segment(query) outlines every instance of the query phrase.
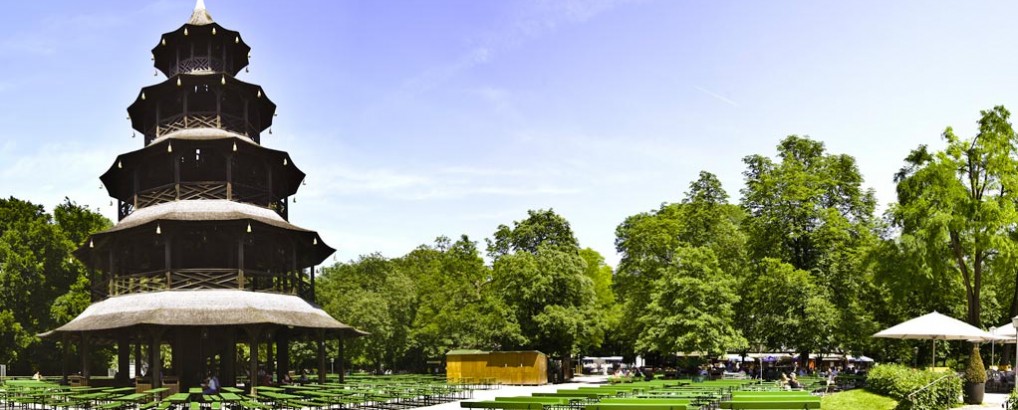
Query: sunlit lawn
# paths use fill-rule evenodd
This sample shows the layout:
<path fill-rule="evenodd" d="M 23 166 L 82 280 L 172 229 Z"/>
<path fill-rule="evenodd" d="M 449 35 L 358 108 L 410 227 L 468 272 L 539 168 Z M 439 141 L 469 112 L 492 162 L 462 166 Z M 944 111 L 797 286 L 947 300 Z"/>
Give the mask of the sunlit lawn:
<path fill-rule="evenodd" d="M 824 410 L 857 410 L 861 409 L 874 410 L 893 410 L 897 404 L 897 401 L 891 398 L 872 393 L 863 389 L 854 389 L 848 391 L 835 393 L 824 396 L 821 400 L 821 405 Z"/>

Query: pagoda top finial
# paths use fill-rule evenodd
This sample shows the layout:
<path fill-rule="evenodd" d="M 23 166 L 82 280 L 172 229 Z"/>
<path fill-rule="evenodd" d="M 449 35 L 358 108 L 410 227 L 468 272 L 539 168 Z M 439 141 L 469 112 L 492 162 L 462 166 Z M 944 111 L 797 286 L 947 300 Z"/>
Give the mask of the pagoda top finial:
<path fill-rule="evenodd" d="M 196 25 L 206 25 L 214 23 L 212 16 L 208 12 L 205 7 L 204 0 L 197 0 L 196 5 L 192 14 L 187 24 Z"/>

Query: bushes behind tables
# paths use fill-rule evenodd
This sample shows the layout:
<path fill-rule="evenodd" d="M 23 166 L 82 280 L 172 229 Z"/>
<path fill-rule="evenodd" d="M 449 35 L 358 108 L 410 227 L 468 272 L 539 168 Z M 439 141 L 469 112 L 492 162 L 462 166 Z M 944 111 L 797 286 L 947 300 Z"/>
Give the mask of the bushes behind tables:
<path fill-rule="evenodd" d="M 962 380 L 957 377 L 948 377 L 914 395 L 910 401 L 908 395 L 945 376 L 952 375 L 947 373 L 913 369 L 905 366 L 889 364 L 874 367 L 868 374 L 867 389 L 879 394 L 889 396 L 899 401 L 898 409 L 902 410 L 915 409 L 949 409 L 957 403 L 962 391 Z"/>

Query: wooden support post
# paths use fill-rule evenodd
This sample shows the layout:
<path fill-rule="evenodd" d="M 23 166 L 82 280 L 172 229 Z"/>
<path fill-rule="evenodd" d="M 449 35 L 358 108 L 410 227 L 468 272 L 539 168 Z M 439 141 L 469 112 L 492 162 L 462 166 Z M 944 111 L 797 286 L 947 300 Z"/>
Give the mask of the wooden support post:
<path fill-rule="evenodd" d="M 62 374 L 61 383 L 63 385 L 67 385 L 68 383 L 69 366 L 70 354 L 70 342 L 66 333 L 61 333 L 61 340 L 62 354 L 63 354 L 61 362 L 61 376 Z"/>
<path fill-rule="evenodd" d="M 231 328 L 226 331 L 225 337 L 225 349 L 222 356 L 222 372 L 220 381 L 223 385 L 230 386 L 236 386 L 236 329 Z"/>
<path fill-rule="evenodd" d="M 289 335 L 286 329 L 281 329 L 276 332 L 275 338 L 277 353 L 277 381 L 281 382 L 288 373 L 290 368 L 289 345 Z"/>
<path fill-rule="evenodd" d="M 323 329 L 319 329 L 316 331 L 317 341 L 317 351 L 318 373 L 318 381 L 320 385 L 326 383 L 326 363 L 325 340 L 325 333 Z"/>
<path fill-rule="evenodd" d="M 274 335 L 270 332 L 266 332 L 265 342 L 267 354 L 267 358 L 265 366 L 267 375 L 271 378 L 275 371 L 274 345 L 273 341 Z"/>
<path fill-rule="evenodd" d="M 226 192 L 227 200 L 232 200 L 232 164 L 233 156 L 232 152 L 226 155 Z M 233 143 L 236 144 L 236 142 Z"/>
<path fill-rule="evenodd" d="M 237 263 L 238 269 L 238 281 L 239 289 L 243 290 L 245 287 L 244 260 L 245 259 L 244 252 L 244 238 L 242 235 L 238 240 L 238 259 Z"/>
<path fill-rule="evenodd" d="M 258 342 L 260 330 L 259 326 L 246 326 L 245 329 L 248 335 L 250 355 L 249 368 L 249 383 L 250 388 L 249 392 L 253 394 L 255 392 L 254 389 L 258 384 Z"/>
<path fill-rule="evenodd" d="M 338 339 L 338 345 L 339 367 L 339 382 L 344 384 L 345 380 L 345 367 L 344 363 L 345 359 L 344 357 L 345 353 L 344 348 L 344 341 L 341 335 Z"/>
<path fill-rule="evenodd" d="M 129 372 L 130 368 L 130 348 L 128 335 L 123 331 L 118 337 L 117 343 L 118 355 L 118 371 L 116 375 L 116 383 L 126 385 L 129 380 L 130 376 Z"/>
<path fill-rule="evenodd" d="M 157 388 L 161 387 L 162 375 L 161 350 L 160 347 L 163 330 L 158 328 L 150 328 L 149 354 L 150 358 L 149 374 L 151 381 L 152 388 Z"/>
<path fill-rule="evenodd" d="M 89 358 L 90 354 L 89 343 L 89 338 L 87 333 L 82 332 L 81 334 L 80 347 L 82 372 L 82 376 L 84 381 L 84 385 L 90 385 L 90 373 Z"/>
<path fill-rule="evenodd" d="M 134 378 L 137 378 L 141 376 L 142 360 L 142 342 L 143 341 L 139 340 L 135 342 L 135 350 L 134 354 L 135 364 L 135 372 L 133 375 Z"/>

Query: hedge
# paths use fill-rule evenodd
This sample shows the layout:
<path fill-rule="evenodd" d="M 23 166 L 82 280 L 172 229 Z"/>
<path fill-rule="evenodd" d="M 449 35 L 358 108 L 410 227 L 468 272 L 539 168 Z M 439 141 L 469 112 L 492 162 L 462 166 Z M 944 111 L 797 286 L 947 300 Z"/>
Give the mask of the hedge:
<path fill-rule="evenodd" d="M 876 366 L 869 371 L 866 388 L 875 393 L 891 397 L 899 401 L 896 410 L 925 409 L 948 409 L 957 404 L 962 392 L 962 380 L 952 373 L 934 372 L 926 370 L 918 370 L 899 365 L 889 364 Z M 940 381 L 917 394 L 910 400 L 908 395 L 945 376 L 950 376 Z"/>

